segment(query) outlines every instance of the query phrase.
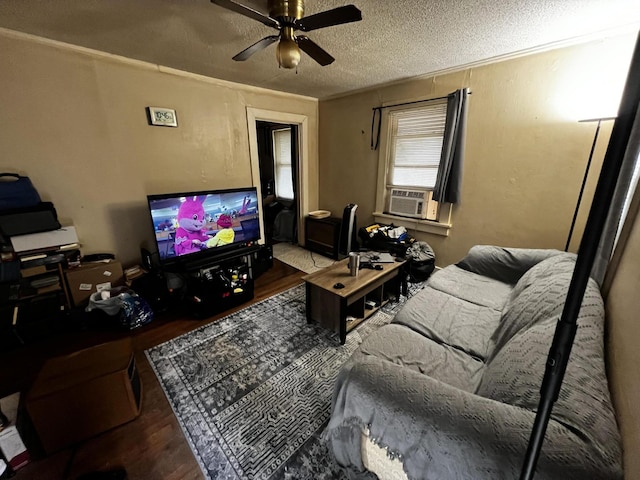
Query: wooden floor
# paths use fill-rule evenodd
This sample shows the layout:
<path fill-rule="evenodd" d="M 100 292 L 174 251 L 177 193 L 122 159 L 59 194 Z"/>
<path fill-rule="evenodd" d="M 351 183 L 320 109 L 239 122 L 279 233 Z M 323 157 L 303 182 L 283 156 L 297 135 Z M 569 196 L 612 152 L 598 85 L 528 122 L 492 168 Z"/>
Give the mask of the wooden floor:
<path fill-rule="evenodd" d="M 175 313 L 162 315 L 149 324 L 132 332 L 98 331 L 72 333 L 56 336 L 53 340 L 26 346 L 0 355 L 0 397 L 27 388 L 45 359 L 60 354 L 67 353 L 94 344 L 129 335 L 133 341 L 137 363 L 143 387 L 143 402 L 140 416 L 134 421 L 99 435 L 77 446 L 34 461 L 17 472 L 16 479 L 61 480 L 74 479 L 85 473 L 121 467 L 125 467 L 129 479 L 162 480 L 204 478 L 169 404 L 144 354 L 144 350 L 218 319 L 251 303 L 260 301 L 286 289 L 302 283 L 301 277 L 306 274 L 274 259 L 274 267 L 262 274 L 255 282 L 255 293 L 253 301 L 206 320 L 194 320 Z M 63 475 L 67 468 L 69 475 Z"/>

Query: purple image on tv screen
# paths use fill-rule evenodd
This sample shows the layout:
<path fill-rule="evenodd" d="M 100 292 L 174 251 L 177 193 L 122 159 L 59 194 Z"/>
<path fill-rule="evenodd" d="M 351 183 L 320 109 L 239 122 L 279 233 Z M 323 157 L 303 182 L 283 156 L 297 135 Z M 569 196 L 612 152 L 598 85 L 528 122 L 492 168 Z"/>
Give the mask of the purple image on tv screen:
<path fill-rule="evenodd" d="M 217 252 L 221 250 L 244 246 L 260 240 L 260 224 L 257 193 L 255 187 L 237 189 L 219 190 L 153 195 L 148 196 L 148 203 L 154 230 L 156 245 L 161 263 L 165 263 L 178 257 L 197 256 L 206 256 L 208 252 Z"/>

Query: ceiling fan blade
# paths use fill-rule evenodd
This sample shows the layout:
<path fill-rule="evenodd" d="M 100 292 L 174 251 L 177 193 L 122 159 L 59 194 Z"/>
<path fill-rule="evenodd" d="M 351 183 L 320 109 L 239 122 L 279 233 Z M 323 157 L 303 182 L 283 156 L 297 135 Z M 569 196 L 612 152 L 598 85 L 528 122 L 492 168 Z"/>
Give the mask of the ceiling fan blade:
<path fill-rule="evenodd" d="M 306 53 L 318 63 L 322 66 L 328 65 L 334 62 L 335 59 L 327 52 L 315 43 L 305 36 L 297 36 L 296 40 L 299 47 L 302 50 Z"/>
<path fill-rule="evenodd" d="M 211 0 L 211 2 L 220 6 L 258 21 L 268 26 L 278 29 L 280 28 L 280 24 L 277 20 L 251 8 L 231 0 Z"/>
<path fill-rule="evenodd" d="M 300 19 L 295 22 L 296 28 L 303 31 L 309 31 L 330 26 L 353 22 L 362 20 L 362 15 L 360 10 L 353 5 L 345 5 L 347 6 L 340 7 L 322 12 Z"/>
<path fill-rule="evenodd" d="M 242 51 L 233 57 L 233 60 L 238 61 L 244 61 L 248 59 L 252 55 L 258 51 L 263 49 L 275 42 L 278 41 L 279 37 L 278 35 L 272 35 L 264 38 L 260 40 L 246 49 Z"/>

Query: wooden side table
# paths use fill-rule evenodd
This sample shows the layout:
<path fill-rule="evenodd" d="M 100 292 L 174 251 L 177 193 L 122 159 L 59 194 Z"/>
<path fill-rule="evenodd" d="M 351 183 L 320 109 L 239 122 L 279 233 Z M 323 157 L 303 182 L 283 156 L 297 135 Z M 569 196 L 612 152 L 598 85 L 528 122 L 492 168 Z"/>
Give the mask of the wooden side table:
<path fill-rule="evenodd" d="M 342 221 L 340 218 L 330 217 L 320 219 L 307 216 L 305 219 L 305 247 L 309 250 L 313 251 L 334 259 L 338 259 L 339 251 L 339 246 L 340 230 Z"/>

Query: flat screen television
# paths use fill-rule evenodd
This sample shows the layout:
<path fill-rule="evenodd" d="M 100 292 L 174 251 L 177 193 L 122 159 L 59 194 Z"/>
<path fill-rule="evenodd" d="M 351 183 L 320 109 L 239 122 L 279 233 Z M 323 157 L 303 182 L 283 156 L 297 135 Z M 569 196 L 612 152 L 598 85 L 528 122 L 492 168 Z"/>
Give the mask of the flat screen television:
<path fill-rule="evenodd" d="M 154 231 L 154 236 L 160 263 L 164 267 L 193 265 L 227 252 L 256 244 L 261 239 L 257 191 L 255 187 L 149 195 L 147 198 Z"/>

